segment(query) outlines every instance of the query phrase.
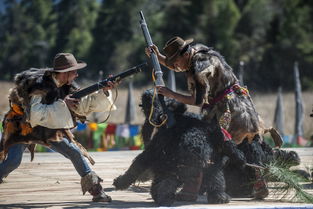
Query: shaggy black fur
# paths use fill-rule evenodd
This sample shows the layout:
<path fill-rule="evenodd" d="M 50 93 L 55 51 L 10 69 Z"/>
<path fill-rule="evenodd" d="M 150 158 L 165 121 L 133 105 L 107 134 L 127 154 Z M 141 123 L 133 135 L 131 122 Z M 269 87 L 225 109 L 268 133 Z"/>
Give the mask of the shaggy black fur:
<path fill-rule="evenodd" d="M 247 140 L 244 140 L 243 143 L 239 144 L 238 148 L 244 153 L 248 163 L 255 164 L 263 166 L 274 161 L 283 163 L 287 167 L 295 166 L 300 164 L 300 159 L 297 153 L 293 151 L 287 151 L 278 149 L 274 149 L 269 146 L 266 142 L 260 142 L 256 137 L 250 145 Z M 253 197 L 253 185 L 256 180 L 255 173 L 255 169 L 247 166 L 243 169 L 238 169 L 238 166 L 230 161 L 228 165 L 225 167 L 224 172 L 226 183 L 226 192 L 233 197 Z M 271 181 L 274 179 L 270 179 Z"/>
<path fill-rule="evenodd" d="M 174 127 L 168 128 L 162 126 L 153 132 L 154 128 L 150 124 L 148 119 L 145 121 L 142 133 L 146 145 L 146 149 L 136 157 L 131 165 L 125 173 L 115 179 L 113 184 L 117 189 L 122 190 L 127 188 L 138 179 L 141 174 L 150 169 L 153 174 L 152 184 L 150 194 L 158 206 L 169 206 L 174 202 L 177 189 L 184 183 L 195 177 L 205 168 L 209 171 L 210 175 L 206 175 L 206 180 L 209 186 L 206 187 L 207 197 L 208 203 L 226 203 L 230 201 L 230 197 L 225 192 L 225 182 L 223 172 L 223 166 L 226 159 L 223 156 L 224 136 L 216 120 L 212 120 L 212 124 L 199 120 L 199 116 L 191 113 L 186 113 L 186 106 L 173 100 L 166 100 L 167 106 L 174 112 L 176 123 Z M 150 113 L 153 92 L 148 90 L 142 96 L 142 108 L 147 119 Z M 157 101 L 155 101 L 153 118 L 155 123 L 159 123 L 162 112 Z M 225 147 L 231 147 L 230 151 L 234 150 L 235 145 L 231 143 Z M 245 161 L 242 158 L 241 163 Z"/>

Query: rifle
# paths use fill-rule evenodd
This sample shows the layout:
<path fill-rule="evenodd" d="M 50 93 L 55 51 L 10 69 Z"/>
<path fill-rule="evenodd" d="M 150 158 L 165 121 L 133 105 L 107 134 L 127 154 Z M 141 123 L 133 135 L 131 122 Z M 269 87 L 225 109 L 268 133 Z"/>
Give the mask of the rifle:
<path fill-rule="evenodd" d="M 142 64 L 135 66 L 127 70 L 112 77 L 110 77 L 101 81 L 97 82 L 97 83 L 87 87 L 72 94 L 71 98 L 81 98 L 94 92 L 106 86 L 109 81 L 116 82 L 117 82 L 127 77 L 137 73 L 141 72 L 143 67 L 147 65 L 147 63 L 142 63 Z"/>
<path fill-rule="evenodd" d="M 156 54 L 152 51 L 150 56 L 155 73 L 156 78 L 155 83 L 156 86 L 165 86 L 163 79 L 163 73 L 160 66 L 158 59 Z M 171 127 L 175 124 L 175 120 L 172 112 L 168 110 L 164 100 L 164 96 L 160 94 L 157 95 L 159 101 L 160 101 L 163 111 L 167 116 L 167 127 Z M 153 44 L 144 16 L 142 11 L 140 11 L 140 25 L 143 32 L 144 37 L 148 46 L 149 47 L 153 46 Z"/>

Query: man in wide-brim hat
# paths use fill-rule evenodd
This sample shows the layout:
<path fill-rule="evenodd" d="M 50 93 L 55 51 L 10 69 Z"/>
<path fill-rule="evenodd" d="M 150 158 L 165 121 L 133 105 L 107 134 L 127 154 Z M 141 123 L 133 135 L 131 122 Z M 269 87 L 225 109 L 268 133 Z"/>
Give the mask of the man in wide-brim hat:
<path fill-rule="evenodd" d="M 182 39 L 181 37 L 175 36 L 167 41 L 163 49 L 164 54 L 160 53 L 157 46 L 153 45 L 145 50 L 148 56 L 153 52 L 156 54 L 160 63 L 168 68 L 177 72 L 184 72 L 187 78 L 187 80 L 189 95 L 182 94 L 174 91 L 164 86 L 156 86 L 159 94 L 161 94 L 169 98 L 173 98 L 179 102 L 186 104 L 200 106 L 204 111 L 204 104 L 209 103 L 213 105 L 212 101 L 216 101 L 221 98 L 223 99 L 227 96 L 219 95 L 225 91 L 224 83 L 229 83 L 226 87 L 236 81 L 235 75 L 232 74 L 230 67 L 219 53 L 211 48 L 199 43 L 193 43 L 193 39 Z M 185 182 L 183 189 L 177 194 L 177 200 L 196 201 L 202 178 L 202 173 L 199 173 L 199 175 Z M 236 147 L 234 140 L 230 140 L 230 135 L 226 129 L 221 129 L 225 137 L 223 144 L 219 149 L 223 149 L 224 154 L 229 156 L 241 165 L 245 164 L 244 160 L 240 154 L 241 153 Z M 268 190 L 264 181 L 261 178 L 256 181 L 259 186 L 255 190 L 253 195 L 257 198 L 261 199 L 268 195 Z M 215 113 L 219 108 L 221 109 L 218 116 L 219 123 L 229 125 L 229 109 L 223 109 L 225 105 L 224 104 L 223 108 L 215 106 L 214 107 L 215 112 L 211 110 L 210 114 Z M 227 69 L 229 77 L 222 76 L 221 69 Z M 216 200 L 211 201 L 224 202 L 228 202 L 225 194 L 226 199 Z M 239 92 L 238 95 L 244 97 L 243 93 Z M 222 77 L 225 81 L 225 82 L 219 81 Z M 207 191 L 207 193 L 214 193 L 214 191 Z M 233 156 L 232 152 L 237 154 Z M 251 107 L 247 105 L 247 109 Z M 255 113 L 249 110 L 250 112 Z"/>
<path fill-rule="evenodd" d="M 79 61 L 70 53 L 60 53 L 55 56 L 52 68 L 38 69 L 31 68 L 16 75 L 15 80 L 16 86 L 10 91 L 10 108 L 3 121 L 4 127 L 0 150 L 0 158 L 5 159 L 0 165 L 0 182 L 19 166 L 21 162 L 23 153 L 26 148 L 34 148 L 28 144 L 34 144 L 39 143 L 47 146 L 55 151 L 60 153 L 71 160 L 76 170 L 81 177 L 81 183 L 83 194 L 88 191 L 93 197 L 92 201 L 101 202 L 111 202 L 111 197 L 106 195 L 100 183 L 102 180 L 89 166 L 84 156 L 94 165 L 94 162 L 85 149 L 74 138 L 70 131 L 70 129 L 76 126 L 76 119 L 84 119 L 89 113 L 96 112 L 108 111 L 115 108 L 112 101 L 112 96 L 110 90 L 115 87 L 116 83 L 108 82 L 108 85 L 94 93 L 79 99 L 70 98 L 70 95 L 78 89 L 73 82 L 78 76 L 77 70 L 86 67 L 86 63 Z"/>
<path fill-rule="evenodd" d="M 200 89 L 196 89 L 196 84 L 194 80 L 194 74 L 190 70 L 192 66 L 192 61 L 193 56 L 196 52 L 196 49 L 192 47 L 193 39 L 189 39 L 185 40 L 180 37 L 176 36 L 168 40 L 163 48 L 164 55 L 160 53 L 157 46 L 153 45 L 145 50 L 148 57 L 152 51 L 156 54 L 160 63 L 168 68 L 168 69 L 173 70 L 176 72 L 182 72 L 186 73 L 187 77 L 188 87 L 190 91 L 190 95 L 184 95 L 174 91 L 164 86 L 157 86 L 158 93 L 170 98 L 174 99 L 185 104 L 194 105 L 201 105 L 203 97 L 198 93 L 203 92 L 204 88 Z M 176 199 L 182 201 L 196 201 L 197 199 L 203 176 L 202 172 L 200 172 L 191 179 L 184 183 L 183 189 L 177 194 Z M 198 94 L 198 101 L 196 101 L 196 94 Z"/>
<path fill-rule="evenodd" d="M 188 70 L 189 72 L 192 62 L 192 58 L 196 51 L 192 46 L 193 39 L 189 39 L 185 40 L 180 37 L 176 36 L 168 40 L 163 48 L 164 55 L 160 53 L 157 46 L 154 45 L 149 48 L 146 48 L 146 53 L 149 57 L 152 50 L 156 53 L 156 54 L 160 63 L 168 68 L 177 72 L 186 72 L 189 76 Z M 195 91 L 191 91 L 191 95 L 189 96 L 180 94 L 176 92 L 172 91 L 166 87 L 158 87 L 158 93 L 165 95 L 165 96 L 173 98 L 180 102 L 191 105 L 196 105 L 196 98 Z M 191 87 L 189 83 L 189 88 L 193 88 L 196 86 L 192 86 Z M 189 78 L 193 77 L 190 74 Z M 189 81 L 191 79 L 188 79 L 188 83 Z"/>

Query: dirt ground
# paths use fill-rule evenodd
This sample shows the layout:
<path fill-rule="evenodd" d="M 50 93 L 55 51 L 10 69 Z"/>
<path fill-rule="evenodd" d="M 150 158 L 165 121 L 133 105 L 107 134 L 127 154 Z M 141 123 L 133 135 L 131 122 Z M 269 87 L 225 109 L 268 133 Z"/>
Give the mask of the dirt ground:
<path fill-rule="evenodd" d="M 24 153 L 23 161 L 20 167 L 11 173 L 0 186 L 0 208 L 80 208 L 152 208 L 156 207 L 149 193 L 150 186 L 151 182 L 137 184 L 124 191 L 115 191 L 112 185 L 113 179 L 124 172 L 129 166 L 131 162 L 141 151 L 112 151 L 108 152 L 96 152 L 91 154 L 97 163 L 91 168 L 104 180 L 103 185 L 106 189 L 107 194 L 111 196 L 113 200 L 111 203 L 93 203 L 89 194 L 83 196 L 80 187 L 80 178 L 73 167 L 70 161 L 57 153 L 36 153 L 34 161 L 30 163 L 30 157 L 29 153 Z M 205 196 L 199 196 L 197 202 L 175 202 L 172 208 L 209 208 L 213 209 L 230 208 L 236 209 L 243 208 L 265 208 L 302 208 L 313 208 L 313 204 L 293 203 L 286 200 L 279 200 L 278 195 L 274 196 L 275 187 L 270 185 L 271 196 L 261 201 L 257 201 L 250 198 L 233 198 L 230 203 L 218 205 L 208 205 Z M 300 167 L 304 168 L 313 164 L 313 148 L 294 148 L 293 150 L 297 151 L 301 158 L 302 162 Z M 313 184 L 308 182 L 304 184 L 304 189 L 313 195 Z"/>

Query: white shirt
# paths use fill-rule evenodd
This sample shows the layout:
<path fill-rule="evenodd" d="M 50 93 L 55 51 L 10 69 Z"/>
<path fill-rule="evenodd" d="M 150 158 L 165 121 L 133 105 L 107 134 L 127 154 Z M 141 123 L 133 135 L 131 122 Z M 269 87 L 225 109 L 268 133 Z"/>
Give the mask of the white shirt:
<path fill-rule="evenodd" d="M 42 97 L 41 95 L 35 95 L 31 97 L 30 106 L 31 104 L 30 113 L 30 123 L 33 128 L 38 125 L 53 129 L 66 129 L 75 127 L 75 125 L 69 109 L 64 101 L 60 99 L 49 105 L 41 103 Z M 102 89 L 94 93 L 86 96 L 81 99 L 75 112 L 80 115 L 88 116 L 91 112 L 102 112 L 109 111 L 112 104 L 113 104 L 112 94 L 109 90 L 110 96 L 108 97 L 105 95 Z M 111 110 L 117 109 L 114 104 Z"/>

